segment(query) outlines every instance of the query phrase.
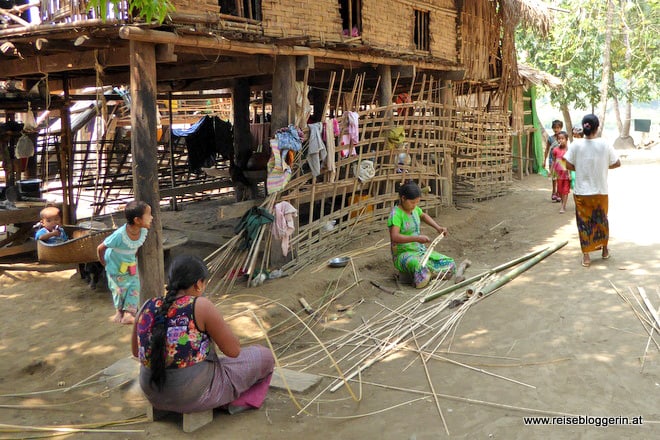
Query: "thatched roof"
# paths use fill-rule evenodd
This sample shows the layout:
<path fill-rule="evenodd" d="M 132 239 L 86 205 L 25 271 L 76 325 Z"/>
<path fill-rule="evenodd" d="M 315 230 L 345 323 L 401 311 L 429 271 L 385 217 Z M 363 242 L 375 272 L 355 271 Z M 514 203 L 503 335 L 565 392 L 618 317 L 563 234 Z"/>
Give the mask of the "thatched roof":
<path fill-rule="evenodd" d="M 541 0 L 501 0 L 505 15 L 505 21 L 507 21 L 515 27 L 519 23 L 526 27 L 531 28 L 545 37 L 549 32 L 551 17 L 548 7 Z"/>
<path fill-rule="evenodd" d="M 548 87 L 553 88 L 559 88 L 562 84 L 562 80 L 546 72 L 536 69 L 532 67 L 519 62 L 517 67 L 519 75 L 525 80 L 533 84 L 538 85 L 542 84 Z"/>

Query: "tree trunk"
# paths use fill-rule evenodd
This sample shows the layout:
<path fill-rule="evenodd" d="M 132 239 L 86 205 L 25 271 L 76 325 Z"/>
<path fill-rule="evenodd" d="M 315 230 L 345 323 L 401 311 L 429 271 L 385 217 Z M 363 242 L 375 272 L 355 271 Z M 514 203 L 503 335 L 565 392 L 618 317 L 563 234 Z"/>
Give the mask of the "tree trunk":
<path fill-rule="evenodd" d="M 131 109 L 131 141 L 133 188 L 136 200 L 145 201 L 152 209 L 153 221 L 145 243 L 138 249 L 138 269 L 141 286 L 139 303 L 143 304 L 146 299 L 155 296 L 161 296 L 164 292 L 164 259 L 162 243 L 162 230 L 158 181 L 157 129 L 156 72 L 155 44 L 130 41 L 130 94 L 132 102 Z"/>
<path fill-rule="evenodd" d="M 632 74 L 626 80 L 624 88 L 624 114 L 622 119 L 617 97 L 615 95 L 615 108 L 617 119 L 617 124 L 619 132 L 619 137 L 615 140 L 614 145 L 617 148 L 635 148 L 634 140 L 630 134 L 631 112 L 631 92 L 633 85 Z M 620 14 L 623 18 L 622 29 L 622 34 L 625 50 L 625 64 L 630 67 L 632 60 L 632 50 L 630 44 L 630 29 L 625 21 L 625 14 Z"/>
<path fill-rule="evenodd" d="M 612 28 L 614 12 L 613 1 L 611 0 L 607 0 L 606 29 L 604 46 L 602 51 L 603 55 L 603 69 L 601 79 L 599 112 L 598 116 L 600 121 L 600 126 L 598 131 L 598 135 L 601 135 L 605 122 L 605 117 L 607 108 L 609 79 L 610 75 L 611 65 L 610 52 L 611 48 Z"/>
<path fill-rule="evenodd" d="M 572 131 L 573 125 L 568 106 L 566 103 L 562 103 L 561 105 L 560 103 L 560 109 L 563 115 L 565 131 L 568 133 L 570 139 L 572 140 Z"/>

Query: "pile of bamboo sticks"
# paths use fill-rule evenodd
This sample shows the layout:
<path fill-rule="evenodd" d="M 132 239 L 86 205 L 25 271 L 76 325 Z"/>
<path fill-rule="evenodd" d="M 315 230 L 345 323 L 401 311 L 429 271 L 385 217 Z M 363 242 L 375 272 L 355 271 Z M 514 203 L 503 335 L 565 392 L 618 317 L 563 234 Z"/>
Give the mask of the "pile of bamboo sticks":
<path fill-rule="evenodd" d="M 241 249 L 239 243 L 242 238 L 240 234 L 236 235 L 215 251 L 205 258 L 210 274 L 208 282 L 211 294 L 215 294 L 221 291 L 230 291 L 237 280 L 246 275 L 248 287 L 256 274 L 261 273 L 268 269 L 271 243 L 270 224 L 263 224 L 259 229 L 255 240 L 253 240 L 248 250 Z M 263 202 L 260 207 L 272 213 L 276 198 L 272 193 Z M 261 259 L 258 271 L 256 265 L 260 255 Z M 262 242 L 265 243 L 262 249 Z"/>
<path fill-rule="evenodd" d="M 628 304 L 644 329 L 645 333 L 649 335 L 641 361 L 640 372 L 643 372 L 647 356 L 651 343 L 660 351 L 660 345 L 656 339 L 660 333 L 660 307 L 655 307 L 646 291 L 643 287 L 637 287 L 637 294 L 635 294 L 635 290 L 631 288 L 629 290 L 632 300 L 624 294 L 610 281 L 613 287 L 622 300 Z M 660 289 L 656 289 L 657 298 L 660 299 Z"/>

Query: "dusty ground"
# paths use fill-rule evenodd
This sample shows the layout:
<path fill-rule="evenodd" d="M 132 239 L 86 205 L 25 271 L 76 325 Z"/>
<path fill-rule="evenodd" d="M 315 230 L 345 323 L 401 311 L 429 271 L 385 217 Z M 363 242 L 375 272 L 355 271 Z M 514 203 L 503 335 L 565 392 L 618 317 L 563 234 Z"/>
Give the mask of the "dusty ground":
<path fill-rule="evenodd" d="M 660 235 L 656 189 L 660 188 L 660 151 L 625 151 L 624 166 L 610 173 L 611 260 L 603 261 L 594 253 L 591 268 L 581 268 L 574 215 L 558 213 L 559 206 L 550 202 L 549 180 L 533 175 L 515 183 L 510 195 L 462 209 L 445 210 L 437 219 L 450 229 L 450 237 L 441 242 L 440 250 L 458 259 L 469 258 L 473 264 L 466 275 L 473 275 L 548 245 L 568 240 L 568 245 L 468 309 L 437 353 L 469 365 L 472 369 L 436 359 L 427 360 L 428 376 L 411 341 L 362 373 L 361 402 L 354 402 L 344 388 L 334 393 L 320 393 L 332 381 L 328 377 L 314 390 L 296 397 L 302 406 L 315 399 L 302 415 L 286 393 L 272 389 L 262 409 L 232 416 L 217 411 L 213 423 L 197 431 L 191 438 L 274 439 L 340 438 L 345 439 L 433 439 L 447 436 L 434 399 L 428 395 L 430 378 L 451 437 L 467 439 L 576 439 L 660 438 L 660 350 L 652 341 L 646 353 L 648 336 L 630 307 L 616 292 L 635 302 L 632 292 L 643 286 L 655 307 L 660 306 Z M 0 336 L 0 423 L 27 426 L 66 425 L 124 420 L 144 414 L 145 402 L 131 384 L 116 386 L 127 379 L 102 370 L 129 356 L 129 328 L 108 322 L 113 312 L 109 291 L 90 291 L 73 270 L 51 273 L 0 271 L 0 293 L 5 311 Z M 314 264 L 306 271 L 250 289 L 241 286 L 228 295 L 213 297 L 246 343 L 261 333 L 252 316 L 239 313 L 251 307 L 272 330 L 273 341 L 284 364 L 291 361 L 314 341 L 299 327 L 289 330 L 278 324 L 291 316 L 282 306 L 265 301 L 273 299 L 299 312 L 299 296 L 316 305 L 326 295 L 339 292 L 353 281 L 353 272 L 327 268 Z M 319 338 L 327 342 L 390 308 L 398 307 L 420 292 L 395 284 L 386 246 L 354 260 L 361 282 L 334 302 L 354 306 L 349 313 L 328 309 L 326 321 L 312 326 Z M 157 423 L 140 423 L 108 429 L 138 431 L 77 433 L 74 438 L 181 439 L 181 421 L 174 416 Z M 643 416 L 644 426 L 549 426 L 524 426 L 523 416 L 563 414 L 603 417 Z M 191 228 L 208 228 L 216 209 L 208 202 L 177 213 L 164 213 L 164 223 L 187 221 Z M 327 359 L 313 366 L 310 358 L 292 369 L 309 365 L 309 373 L 336 375 Z M 208 255 L 215 247 L 190 243 L 182 251 Z M 353 249 L 369 246 L 388 236 L 384 233 L 354 242 Z M 0 433 L 1 438 L 21 438 L 40 435 L 20 428 L 17 433 Z M 398 292 L 393 295 L 371 285 L 371 280 Z M 66 389 L 83 381 L 88 386 Z M 284 352 L 283 347 L 295 338 L 295 343 Z M 388 384 L 386 389 L 368 383 Z M 447 317 L 458 309 L 444 310 Z"/>

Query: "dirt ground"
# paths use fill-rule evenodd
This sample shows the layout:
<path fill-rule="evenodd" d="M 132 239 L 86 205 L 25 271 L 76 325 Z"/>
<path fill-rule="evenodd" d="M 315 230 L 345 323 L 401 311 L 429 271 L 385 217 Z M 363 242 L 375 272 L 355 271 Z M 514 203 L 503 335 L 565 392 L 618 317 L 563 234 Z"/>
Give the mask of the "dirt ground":
<path fill-rule="evenodd" d="M 597 253 L 590 268 L 582 268 L 571 199 L 568 213 L 559 215 L 559 205 L 550 201 L 550 181 L 536 174 L 515 182 L 509 196 L 442 212 L 436 219 L 451 232 L 438 249 L 460 261 L 467 257 L 473 262 L 466 275 L 472 276 L 525 254 L 567 240 L 567 245 L 467 309 L 436 353 L 451 361 L 431 358 L 421 363 L 413 337 L 361 373 L 362 384 L 352 383 L 358 402 L 344 389 L 323 392 L 337 373 L 328 359 L 320 356 L 292 363 L 318 343 L 295 322 L 283 305 L 305 317 L 297 298 L 302 297 L 315 306 L 349 286 L 357 276 L 361 281 L 332 303 L 319 321 L 306 320 L 319 338 L 327 344 L 366 322 L 371 322 L 415 298 L 421 292 L 395 282 L 387 246 L 354 257 L 356 271 L 326 268 L 320 260 L 292 276 L 268 281 L 258 288 L 238 287 L 228 294 L 213 297 L 245 343 L 253 343 L 262 333 L 249 309 L 261 317 L 284 367 L 324 375 L 321 385 L 295 398 L 307 411 L 303 414 L 285 391 L 272 389 L 262 409 L 232 415 L 216 410 L 213 422 L 188 436 L 233 439 L 298 439 L 321 438 L 362 439 L 433 439 L 447 437 L 442 417 L 452 438 L 467 439 L 647 439 L 660 437 L 660 338 L 656 331 L 654 343 L 632 309 L 642 312 L 635 299 L 640 286 L 657 309 L 660 305 L 660 234 L 657 190 L 660 186 L 660 150 L 623 150 L 622 168 L 610 172 L 611 259 L 602 261 Z M 181 420 L 174 416 L 155 423 L 144 422 L 145 402 L 131 379 L 104 369 L 130 356 L 129 327 L 108 322 L 113 310 L 109 291 L 90 291 L 73 270 L 48 273 L 13 271 L 0 271 L 0 293 L 5 311 L 0 334 L 0 438 L 25 438 L 49 435 L 45 432 L 29 432 L 27 427 L 97 424 L 138 418 L 135 424 L 104 428 L 110 430 L 68 434 L 73 438 L 169 439 L 182 438 Z M 164 224 L 175 222 L 196 229 L 213 230 L 214 204 L 212 200 L 162 215 Z M 523 416 L 591 416 L 587 424 L 567 418 L 563 425 L 525 426 Z M 364 249 L 388 238 L 383 226 L 383 233 L 355 239 L 348 249 Z M 175 251 L 207 256 L 215 247 L 191 242 Z M 627 417 L 631 420 L 642 415 L 642 426 L 621 426 L 603 417 Z M 420 333 L 432 327 L 402 316 L 400 321 Z M 352 338 L 333 356 L 337 358 L 370 335 Z M 446 309 L 440 316 L 453 316 L 459 309 Z M 359 360 L 341 362 L 346 371 Z M 426 304 L 441 306 L 444 298 Z M 336 303 L 350 308 L 346 311 L 337 310 Z"/>

